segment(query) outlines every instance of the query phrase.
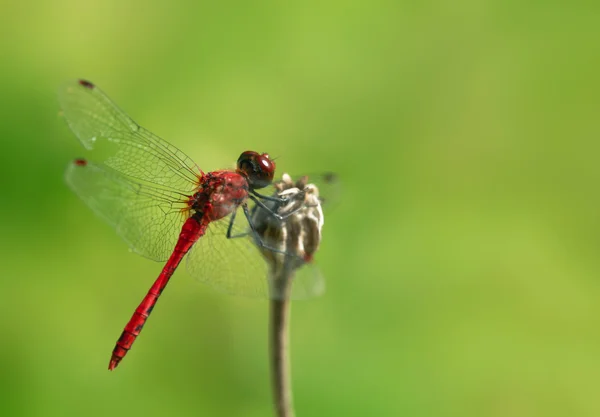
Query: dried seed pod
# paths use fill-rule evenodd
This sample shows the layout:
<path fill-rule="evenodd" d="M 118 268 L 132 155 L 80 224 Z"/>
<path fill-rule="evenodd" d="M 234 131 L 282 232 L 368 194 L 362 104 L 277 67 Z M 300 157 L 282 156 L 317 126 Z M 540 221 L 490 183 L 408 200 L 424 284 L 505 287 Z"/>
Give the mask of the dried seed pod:
<path fill-rule="evenodd" d="M 312 260 L 315 253 L 318 249 L 321 241 L 324 218 L 318 189 L 314 184 L 310 184 L 308 177 L 300 177 L 295 183 L 288 174 L 284 174 L 281 180 L 274 184 L 276 191 L 273 195 L 282 201 L 265 201 L 265 205 L 273 212 L 285 218 L 280 220 L 264 209 L 256 209 L 253 215 L 253 223 L 265 247 L 260 248 L 263 255 L 269 264 L 271 272 L 272 295 L 276 298 L 282 296 L 286 297 L 289 293 L 288 282 L 293 277 L 296 270 Z"/>

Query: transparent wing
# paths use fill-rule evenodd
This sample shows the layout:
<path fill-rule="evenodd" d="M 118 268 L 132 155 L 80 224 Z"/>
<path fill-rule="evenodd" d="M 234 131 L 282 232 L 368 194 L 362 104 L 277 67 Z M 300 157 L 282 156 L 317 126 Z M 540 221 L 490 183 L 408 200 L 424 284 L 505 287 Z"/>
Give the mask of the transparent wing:
<path fill-rule="evenodd" d="M 314 262 L 305 264 L 295 272 L 293 280 L 291 298 L 294 300 L 305 300 L 323 295 L 326 289 L 324 277 L 323 277 L 319 268 Z"/>
<path fill-rule="evenodd" d="M 319 194 L 322 206 L 326 207 L 328 210 L 337 205 L 341 197 L 341 182 L 338 175 L 333 172 L 325 172 L 317 174 L 306 174 L 307 182 L 316 185 L 319 190 Z"/>
<path fill-rule="evenodd" d="M 184 193 L 192 191 L 197 183 L 201 172 L 194 162 L 181 151 L 139 125 L 120 109 L 97 87 L 88 81 L 80 80 L 72 80 L 62 85 L 59 90 L 59 102 L 66 121 L 85 148 L 103 147 L 108 149 L 108 157 L 98 161 L 128 177 L 172 190 Z"/>
<path fill-rule="evenodd" d="M 231 216 L 209 224 L 206 235 L 198 240 L 187 256 L 187 264 L 188 272 L 197 280 L 223 293 L 254 298 L 278 298 L 278 294 L 270 293 L 269 269 L 265 260 L 255 244 L 247 221 L 242 210 L 238 210 L 231 232 L 232 238 L 227 238 L 227 230 L 230 224 Z M 313 297 L 321 294 L 324 289 L 324 282 L 317 268 L 313 265 L 307 265 L 299 270 L 292 286 L 292 299 L 301 299 Z M 264 243 L 269 246 L 269 241 Z"/>
<path fill-rule="evenodd" d="M 79 159 L 69 165 L 65 174 L 66 183 L 94 212 L 115 228 L 118 234 L 125 240 L 132 250 L 148 258 L 159 261 L 167 260 L 175 246 L 183 223 L 189 214 L 186 195 L 137 182 L 110 168 Z"/>
<path fill-rule="evenodd" d="M 237 226 L 232 230 L 232 235 L 238 237 L 227 239 L 227 232 L 230 216 L 221 220 L 210 223 L 204 236 L 197 241 L 187 256 L 187 270 L 195 279 L 220 291 L 228 294 L 262 298 L 268 296 L 267 266 L 260 253 L 255 246 L 244 228 Z"/>

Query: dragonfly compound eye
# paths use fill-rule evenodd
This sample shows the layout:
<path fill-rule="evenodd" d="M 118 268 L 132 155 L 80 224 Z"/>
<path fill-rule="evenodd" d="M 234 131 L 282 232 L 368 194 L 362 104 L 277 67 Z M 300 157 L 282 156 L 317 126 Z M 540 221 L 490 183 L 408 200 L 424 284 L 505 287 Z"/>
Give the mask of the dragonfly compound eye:
<path fill-rule="evenodd" d="M 275 171 L 275 162 L 270 159 L 269 155 L 265 153 L 261 154 L 253 151 L 247 151 L 242 153 L 238 159 L 237 164 L 238 171 L 242 172 L 247 176 L 250 186 L 256 189 L 265 187 L 272 183 Z"/>

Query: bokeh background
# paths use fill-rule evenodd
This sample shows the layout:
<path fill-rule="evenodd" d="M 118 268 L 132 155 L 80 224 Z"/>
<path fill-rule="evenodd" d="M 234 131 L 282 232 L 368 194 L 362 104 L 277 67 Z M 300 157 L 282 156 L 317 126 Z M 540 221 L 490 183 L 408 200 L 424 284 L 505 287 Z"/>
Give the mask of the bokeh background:
<path fill-rule="evenodd" d="M 225 3 L 137 1 L 2 1 L 0 16 L 0 168 L 1 176 L 0 233 L 2 269 L 0 280 L 0 416 L 267 416 L 272 414 L 267 353 L 267 303 L 224 296 L 194 282 L 182 268 L 173 279 L 132 352 L 114 373 L 106 370 L 110 353 L 127 319 L 162 267 L 128 252 L 126 245 L 67 189 L 61 176 L 72 157 L 88 156 L 57 114 L 56 88 L 65 78 L 84 77 L 95 82 L 140 123 L 187 152 L 204 170 L 231 166 L 241 151 L 252 148 L 278 157 L 278 169 L 291 172 L 337 171 L 343 182 L 342 199 L 327 216 L 319 262 L 329 287 L 324 298 L 294 304 L 291 342 L 295 402 L 298 416 L 600 416 L 600 227 L 599 204 L 600 6 L 596 2 L 407 1 L 305 1 L 297 4 L 262 1 Z"/>

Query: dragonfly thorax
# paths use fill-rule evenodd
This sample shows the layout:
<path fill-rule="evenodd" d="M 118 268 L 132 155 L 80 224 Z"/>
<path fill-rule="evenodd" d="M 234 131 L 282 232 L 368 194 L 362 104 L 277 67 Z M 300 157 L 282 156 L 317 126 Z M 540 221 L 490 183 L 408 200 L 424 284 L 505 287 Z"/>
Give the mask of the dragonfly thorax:
<path fill-rule="evenodd" d="M 204 175 L 200 181 L 200 189 L 191 197 L 191 208 L 205 216 L 208 220 L 213 221 L 220 219 L 230 214 L 247 200 L 249 187 L 248 182 L 244 176 L 238 173 L 230 171 L 215 171 Z"/>

